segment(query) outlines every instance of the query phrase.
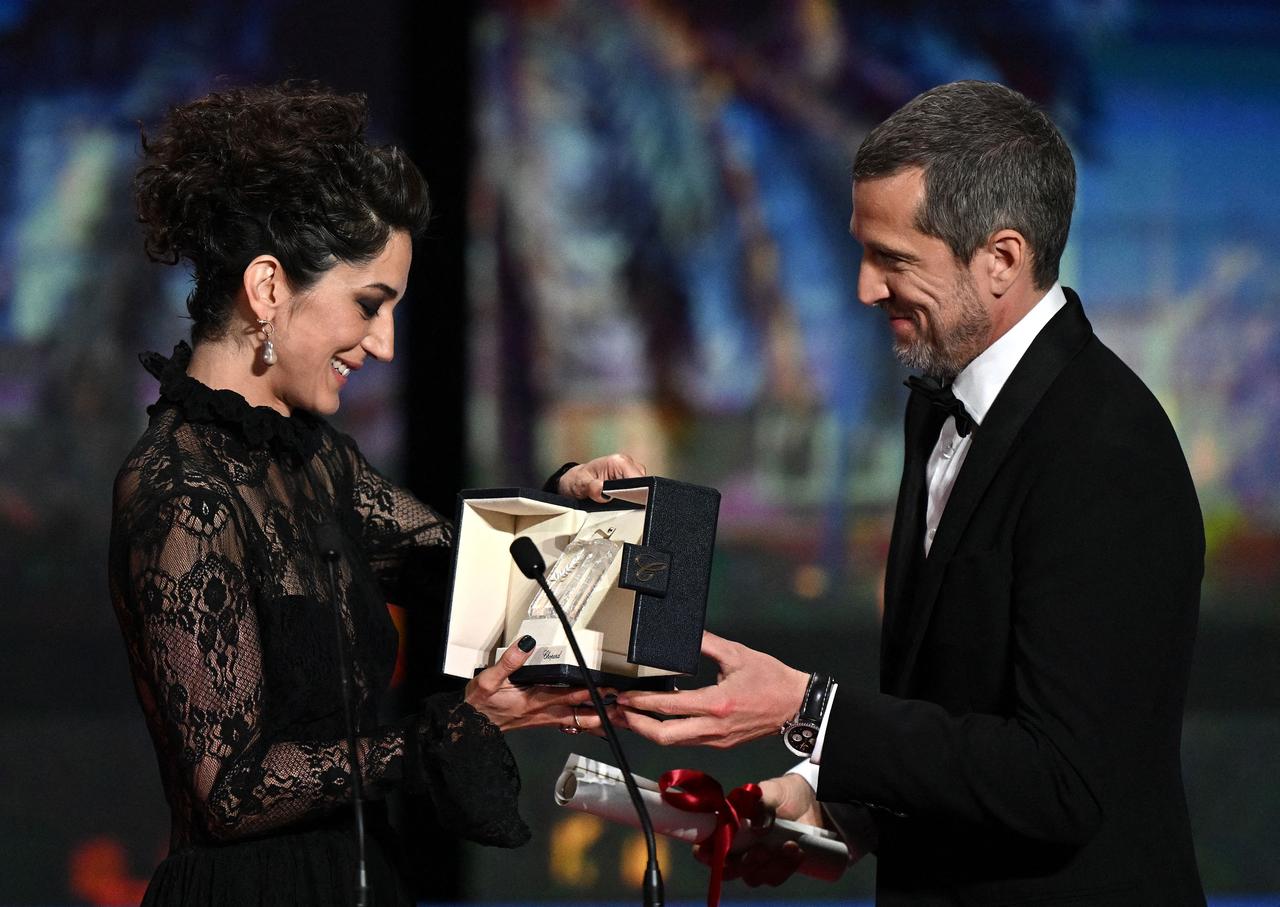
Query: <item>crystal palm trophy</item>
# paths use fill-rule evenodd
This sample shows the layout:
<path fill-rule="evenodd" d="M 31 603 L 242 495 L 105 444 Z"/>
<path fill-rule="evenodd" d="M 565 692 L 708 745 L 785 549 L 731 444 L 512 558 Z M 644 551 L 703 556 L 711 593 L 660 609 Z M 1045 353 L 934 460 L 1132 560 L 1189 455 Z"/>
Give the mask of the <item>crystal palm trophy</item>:
<path fill-rule="evenodd" d="M 546 572 L 547 582 L 575 630 L 587 661 L 599 663 L 601 634 L 582 627 L 603 599 L 617 571 L 611 569 L 618 560 L 623 546 L 612 538 L 616 527 L 595 525 L 585 526 Z M 525 615 L 515 640 L 528 633 L 540 644 L 526 664 L 574 663 L 563 629 L 545 592 L 538 585 L 520 610 Z"/>
<path fill-rule="evenodd" d="M 559 601 L 570 623 L 575 623 L 581 615 L 622 546 L 611 539 L 613 528 L 593 530 L 591 538 L 574 538 L 548 571 L 547 582 Z M 556 615 L 542 588 L 538 587 L 527 608 L 527 616 L 532 619 L 555 619 Z"/>

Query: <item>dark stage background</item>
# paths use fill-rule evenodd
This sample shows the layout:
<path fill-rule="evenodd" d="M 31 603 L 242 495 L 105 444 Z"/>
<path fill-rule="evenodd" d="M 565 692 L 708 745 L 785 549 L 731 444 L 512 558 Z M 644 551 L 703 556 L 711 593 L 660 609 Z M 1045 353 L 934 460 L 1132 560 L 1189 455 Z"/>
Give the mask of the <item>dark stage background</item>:
<path fill-rule="evenodd" d="M 1269 2 L 936 2 L 565 0 L 463 4 L 292 2 L 0 2 L 0 697 L 0 904 L 133 904 L 166 846 L 167 815 L 106 592 L 104 562 L 112 474 L 140 429 L 155 386 L 133 357 L 184 338 L 185 273 L 145 263 L 128 193 L 138 147 L 136 124 L 218 85 L 303 77 L 370 94 L 375 136 L 404 144 L 427 173 L 437 205 L 434 230 L 418 247 L 395 365 L 365 370 L 345 393 L 339 421 L 375 461 L 448 513 L 460 486 L 537 481 L 558 463 L 621 447 L 659 473 L 715 485 L 725 493 L 708 626 L 803 666 L 826 665 L 848 683 L 875 683 L 878 584 L 900 464 L 901 379 L 883 324 L 855 302 L 857 247 L 847 235 L 849 164 L 865 129 L 919 90 L 957 77 L 999 78 L 1043 102 L 1070 134 L 1080 165 L 1080 196 L 1063 281 L 1079 290 L 1097 330 L 1157 392 L 1177 427 L 1200 490 L 1210 548 L 1200 640 L 1183 748 L 1188 792 L 1205 886 L 1221 897 L 1280 893 L 1280 786 L 1272 767 L 1280 740 L 1280 269 L 1280 178 L 1272 160 L 1280 139 L 1280 15 Z M 603 745 L 546 731 L 513 735 L 534 842 L 512 853 L 450 843 L 425 815 L 401 808 L 408 864 L 423 901 L 629 899 L 644 860 L 638 835 L 555 810 L 550 785 L 572 745 L 603 759 Z M 787 768 L 777 742 L 764 741 L 727 754 L 631 745 L 637 772 L 701 766 L 733 785 Z M 436 685 L 438 601 L 408 609 L 404 704 Z M 731 889 L 741 900 L 865 898 L 874 868 L 868 860 L 836 887 L 801 880 L 776 893 Z M 670 849 L 663 868 L 671 898 L 698 898 L 706 874 L 685 852 Z"/>

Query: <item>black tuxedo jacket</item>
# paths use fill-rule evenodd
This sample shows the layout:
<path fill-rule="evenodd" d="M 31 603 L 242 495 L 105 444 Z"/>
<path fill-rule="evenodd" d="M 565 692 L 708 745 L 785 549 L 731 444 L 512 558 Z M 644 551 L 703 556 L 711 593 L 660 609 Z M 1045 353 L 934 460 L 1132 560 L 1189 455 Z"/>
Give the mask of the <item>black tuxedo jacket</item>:
<path fill-rule="evenodd" d="M 1184 457 L 1166 415 L 1148 389 L 1093 333 L 1076 295 L 1067 289 L 1068 303 L 1037 336 L 977 429 L 926 559 L 923 553 L 924 464 L 941 428 L 936 409 L 914 395 L 908 404 L 906 465 L 889 556 L 879 694 L 841 685 L 833 705 L 821 760 L 819 799 L 869 807 L 879 829 L 877 892 L 879 905 L 1203 905 L 1194 856 L 1181 779 L 1180 736 L 1205 553 L 1201 515 Z"/>

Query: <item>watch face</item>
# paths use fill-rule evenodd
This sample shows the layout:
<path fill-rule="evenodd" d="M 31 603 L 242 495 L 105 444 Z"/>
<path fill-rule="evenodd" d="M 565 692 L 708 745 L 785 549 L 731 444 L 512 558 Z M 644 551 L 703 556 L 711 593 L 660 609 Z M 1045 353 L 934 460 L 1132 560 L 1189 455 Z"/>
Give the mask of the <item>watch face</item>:
<path fill-rule="evenodd" d="M 784 737 L 784 742 L 793 753 L 803 756 L 811 754 L 815 746 L 818 733 L 818 727 L 812 723 L 802 722 L 797 722 L 787 727 Z"/>

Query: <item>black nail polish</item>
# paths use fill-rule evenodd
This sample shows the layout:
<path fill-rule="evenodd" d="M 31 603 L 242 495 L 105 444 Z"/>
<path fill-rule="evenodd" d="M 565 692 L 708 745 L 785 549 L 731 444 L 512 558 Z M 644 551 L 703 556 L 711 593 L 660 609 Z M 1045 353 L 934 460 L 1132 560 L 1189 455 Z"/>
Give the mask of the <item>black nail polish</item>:
<path fill-rule="evenodd" d="M 602 695 L 602 702 L 607 707 L 615 705 L 617 702 L 617 695 L 612 693 Z"/>
<path fill-rule="evenodd" d="M 530 635 L 525 635 L 518 641 L 517 645 L 520 650 L 527 653 L 533 650 L 536 645 L 536 641 L 534 637 Z"/>

